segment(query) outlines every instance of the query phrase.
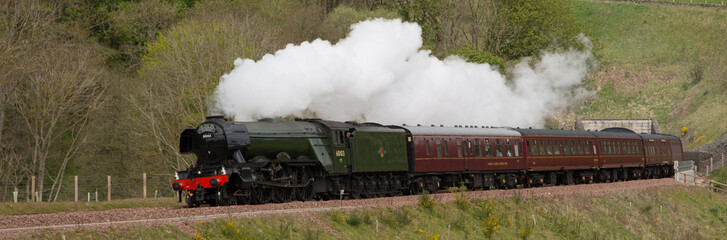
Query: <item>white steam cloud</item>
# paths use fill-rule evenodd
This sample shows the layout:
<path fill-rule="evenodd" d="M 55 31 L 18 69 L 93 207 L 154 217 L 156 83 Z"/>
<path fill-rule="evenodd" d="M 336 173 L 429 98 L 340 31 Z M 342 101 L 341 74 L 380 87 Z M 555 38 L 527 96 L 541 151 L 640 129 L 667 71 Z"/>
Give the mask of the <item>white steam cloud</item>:
<path fill-rule="evenodd" d="M 343 121 L 350 120 L 378 122 L 384 124 L 422 124 L 516 126 L 543 126 L 544 117 L 553 111 L 567 106 L 569 101 L 589 94 L 579 86 L 588 71 L 588 61 L 592 56 L 589 49 L 583 52 L 572 50 L 561 53 L 544 53 L 537 63 L 532 64 L 526 58 L 511 69 L 512 77 L 510 82 L 489 64 L 469 63 L 457 56 L 442 60 L 430 55 L 430 51 L 422 50 L 421 28 L 416 24 L 396 20 L 374 19 L 352 25 L 350 34 L 335 45 L 320 39 L 295 45 L 291 44 L 273 54 L 267 54 L 261 60 L 237 59 L 231 72 L 221 77 L 215 96 L 215 108 L 240 121 L 266 117 L 286 116 L 313 117 Z M 587 38 L 581 37 L 586 46 L 590 45 Z"/>

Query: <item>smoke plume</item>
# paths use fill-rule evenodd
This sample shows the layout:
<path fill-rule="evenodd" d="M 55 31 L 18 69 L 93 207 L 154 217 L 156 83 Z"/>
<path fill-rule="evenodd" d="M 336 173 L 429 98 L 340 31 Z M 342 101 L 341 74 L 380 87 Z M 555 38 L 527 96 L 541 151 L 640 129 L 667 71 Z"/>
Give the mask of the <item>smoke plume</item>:
<path fill-rule="evenodd" d="M 237 59 L 231 72 L 222 76 L 215 93 L 214 108 L 239 121 L 251 120 L 264 117 L 290 116 L 311 117 L 343 121 L 349 120 L 378 122 L 384 124 L 422 124 L 514 126 L 542 126 L 546 115 L 568 105 L 569 101 L 589 94 L 579 87 L 588 70 L 588 61 L 592 56 L 589 49 L 583 51 L 571 50 L 560 53 L 543 53 L 535 64 L 525 58 L 509 70 L 512 79 L 508 80 L 489 64 L 468 63 L 457 55 L 441 60 L 431 55 L 429 50 L 422 50 L 421 28 L 416 24 L 396 20 L 374 19 L 352 25 L 350 34 L 335 45 L 320 39 L 298 45 L 288 44 L 285 48 L 256 61 L 249 59 Z M 590 45 L 587 38 L 580 37 L 586 46 Z"/>

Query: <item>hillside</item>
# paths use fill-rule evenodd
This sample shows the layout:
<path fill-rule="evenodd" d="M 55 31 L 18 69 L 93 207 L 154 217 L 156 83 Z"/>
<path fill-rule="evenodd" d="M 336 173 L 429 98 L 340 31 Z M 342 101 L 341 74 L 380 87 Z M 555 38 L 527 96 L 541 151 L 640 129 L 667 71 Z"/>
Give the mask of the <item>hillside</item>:
<path fill-rule="evenodd" d="M 572 1 L 577 18 L 586 23 L 587 35 L 593 37 L 596 47 L 594 51 L 601 64 L 600 71 L 589 78 L 589 83 L 599 92 L 584 105 L 571 111 L 560 120 L 566 125 L 578 118 L 655 118 L 659 122 L 661 131 L 679 136 L 685 126 L 689 131 L 682 139 L 686 149 L 694 149 L 704 145 L 727 132 L 727 70 L 727 30 L 727 9 L 609 2 Z"/>
<path fill-rule="evenodd" d="M 0 81 L 0 170 L 9 173 L 0 175 L 0 201 L 9 201 L 16 187 L 20 192 L 20 199 L 30 198 L 31 178 L 35 175 L 40 197 L 45 201 L 68 201 L 73 199 L 73 176 L 79 175 L 81 192 L 105 194 L 107 175 L 113 176 L 113 199 L 139 197 L 142 173 L 149 174 L 149 193 L 159 189 L 159 195 L 172 196 L 168 183 L 174 172 L 195 163 L 193 157 L 178 154 L 178 136 L 183 129 L 195 126 L 208 114 L 216 113 L 214 93 L 221 76 L 233 70 L 236 58 L 259 60 L 291 44 L 322 39 L 335 43 L 346 37 L 352 24 L 371 18 L 401 19 L 421 26 L 421 46 L 439 61 L 455 53 L 470 62 L 500 65 L 490 72 L 502 78 L 503 85 L 512 84 L 512 70 L 522 58 L 532 59 L 531 65 L 537 65 L 544 51 L 562 53 L 570 49 L 586 49 L 578 34 L 583 33 L 591 39 L 597 67 L 586 79 L 584 85 L 595 94 L 581 102 L 573 102 L 565 111 L 553 113 L 545 121 L 547 127 L 570 129 L 578 118 L 656 118 L 665 133 L 679 135 L 685 127 L 689 130 L 683 138 L 686 149 L 694 149 L 705 145 L 727 132 L 727 31 L 727 9 L 635 3 L 563 0 L 526 1 L 485 0 L 449 1 L 418 0 L 404 1 L 195 0 L 85 1 L 58 2 L 0 0 L 0 67 L 5 70 Z M 510 105 L 484 102 L 503 111 L 514 109 Z M 273 91 L 262 99 L 286 98 Z"/>

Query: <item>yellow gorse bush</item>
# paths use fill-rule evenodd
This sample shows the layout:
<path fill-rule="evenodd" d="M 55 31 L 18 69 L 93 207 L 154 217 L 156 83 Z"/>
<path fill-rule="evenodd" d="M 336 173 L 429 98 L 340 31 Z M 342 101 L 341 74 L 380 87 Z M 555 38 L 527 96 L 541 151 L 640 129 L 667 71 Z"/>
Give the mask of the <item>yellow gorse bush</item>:
<path fill-rule="evenodd" d="M 427 191 L 423 191 L 419 198 L 419 207 L 421 207 L 425 209 L 433 210 L 436 205 L 436 201 L 431 197 Z"/>

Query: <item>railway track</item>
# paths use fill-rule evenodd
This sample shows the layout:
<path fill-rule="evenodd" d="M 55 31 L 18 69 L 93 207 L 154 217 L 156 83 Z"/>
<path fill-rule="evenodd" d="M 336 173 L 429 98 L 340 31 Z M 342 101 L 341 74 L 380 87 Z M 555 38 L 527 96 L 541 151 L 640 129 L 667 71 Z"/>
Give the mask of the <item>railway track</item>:
<path fill-rule="evenodd" d="M 418 196 L 401 196 L 397 197 L 374 198 L 370 199 L 317 201 L 256 205 L 244 205 L 221 207 L 188 208 L 183 206 L 167 207 L 139 208 L 87 211 L 64 212 L 41 214 L 17 215 L 8 215 L 0 218 L 0 238 L 18 238 L 25 236 L 28 232 L 51 229 L 72 229 L 77 228 L 92 229 L 126 225 L 189 223 L 222 218 L 235 217 L 253 217 L 261 215 L 280 214 L 299 214 L 326 211 L 336 208 L 351 209 L 351 208 L 414 205 L 418 204 Z M 632 191 L 639 191 L 650 188 L 661 187 L 671 187 L 681 185 L 670 178 L 619 182 L 545 187 L 521 189 L 474 191 L 468 192 L 468 198 L 492 199 L 518 196 L 523 198 L 542 197 L 553 197 L 573 195 L 592 195 L 597 196 L 615 192 Z M 437 193 L 432 196 L 440 202 L 450 202 L 454 200 L 451 193 Z"/>

